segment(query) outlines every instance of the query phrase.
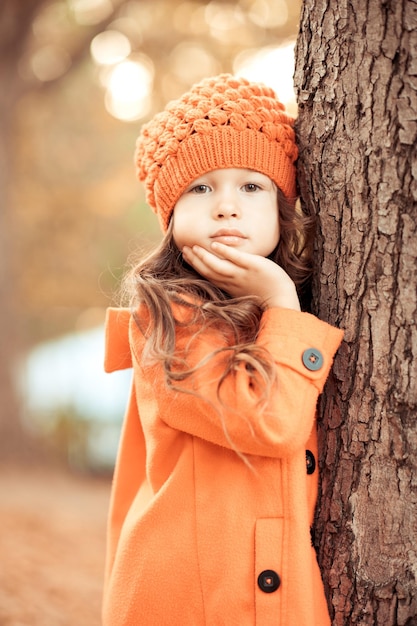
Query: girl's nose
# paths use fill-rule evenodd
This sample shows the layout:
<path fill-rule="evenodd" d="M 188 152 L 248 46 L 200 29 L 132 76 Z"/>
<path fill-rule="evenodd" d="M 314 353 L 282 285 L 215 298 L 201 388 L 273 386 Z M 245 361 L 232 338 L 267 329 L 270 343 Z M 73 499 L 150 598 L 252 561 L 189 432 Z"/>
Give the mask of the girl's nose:
<path fill-rule="evenodd" d="M 223 193 L 218 199 L 215 208 L 215 215 L 217 219 L 227 219 L 233 217 L 237 218 L 240 214 L 240 212 L 237 200 L 233 194 L 229 193 Z"/>

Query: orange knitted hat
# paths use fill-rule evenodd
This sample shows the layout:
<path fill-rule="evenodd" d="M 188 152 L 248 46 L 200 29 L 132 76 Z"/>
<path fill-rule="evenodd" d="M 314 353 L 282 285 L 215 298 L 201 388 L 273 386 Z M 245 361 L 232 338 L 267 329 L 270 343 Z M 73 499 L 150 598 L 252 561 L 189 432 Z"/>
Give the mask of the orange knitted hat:
<path fill-rule="evenodd" d="M 180 98 L 169 103 L 164 110 L 143 126 L 136 145 L 135 159 L 138 178 L 145 183 L 147 202 L 159 218 L 162 229 L 166 231 L 176 202 L 191 182 L 208 171 L 223 168 L 246 168 L 258 171 L 270 177 L 289 199 L 296 196 L 295 162 L 298 156 L 292 118 L 286 114 L 284 105 L 279 102 L 271 88 L 226 74 L 203 80 Z"/>

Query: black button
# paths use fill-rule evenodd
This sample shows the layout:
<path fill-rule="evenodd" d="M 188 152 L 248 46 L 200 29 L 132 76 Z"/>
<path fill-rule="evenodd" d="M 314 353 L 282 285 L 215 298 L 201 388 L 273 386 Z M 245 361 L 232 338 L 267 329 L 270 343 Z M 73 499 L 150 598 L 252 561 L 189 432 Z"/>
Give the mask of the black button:
<path fill-rule="evenodd" d="M 313 454 L 310 450 L 306 450 L 306 464 L 307 474 L 309 475 L 313 474 L 316 468 L 316 462 L 315 458 Z"/>
<path fill-rule="evenodd" d="M 264 570 L 259 574 L 258 579 L 258 585 L 261 590 L 266 593 L 271 593 L 275 591 L 280 587 L 281 581 L 279 575 L 275 571 L 271 570 Z"/>
<path fill-rule="evenodd" d="M 324 360 L 322 355 L 320 351 L 314 348 L 309 348 L 303 352 L 302 357 L 302 361 L 304 365 L 308 370 L 312 371 L 316 371 L 320 369 L 323 365 Z"/>

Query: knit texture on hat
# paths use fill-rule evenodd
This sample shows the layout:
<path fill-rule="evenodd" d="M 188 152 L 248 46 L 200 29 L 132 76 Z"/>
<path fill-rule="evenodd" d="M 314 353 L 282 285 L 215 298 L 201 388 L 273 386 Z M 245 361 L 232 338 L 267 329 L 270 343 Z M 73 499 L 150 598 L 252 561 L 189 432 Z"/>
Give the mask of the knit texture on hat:
<path fill-rule="evenodd" d="M 192 181 L 209 171 L 222 168 L 246 168 L 256 170 L 270 177 L 288 198 L 296 197 L 295 161 L 298 155 L 293 127 L 293 119 L 285 111 L 284 105 L 278 100 L 270 87 L 226 74 L 212 78 L 206 79 L 195 85 L 179 99 L 169 103 L 164 110 L 143 126 L 137 141 L 135 157 L 138 178 L 145 183 L 146 199 L 153 211 L 158 215 L 162 229 L 166 231 L 176 202 Z"/>

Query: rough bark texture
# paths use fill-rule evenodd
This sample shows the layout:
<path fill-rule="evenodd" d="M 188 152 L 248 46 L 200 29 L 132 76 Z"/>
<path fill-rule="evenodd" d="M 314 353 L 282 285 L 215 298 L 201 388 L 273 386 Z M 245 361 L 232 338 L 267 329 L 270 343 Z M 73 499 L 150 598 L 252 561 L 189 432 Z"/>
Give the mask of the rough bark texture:
<path fill-rule="evenodd" d="M 299 103 L 300 186 L 303 202 L 313 206 L 319 217 L 316 257 L 317 263 L 314 292 L 315 313 L 346 330 L 345 341 L 336 358 L 334 372 L 321 403 L 322 489 L 317 522 L 318 550 L 334 625 L 411 626 L 417 624 L 417 327 L 417 2 L 409 0 L 304 0 L 296 56 L 295 84 Z"/>

